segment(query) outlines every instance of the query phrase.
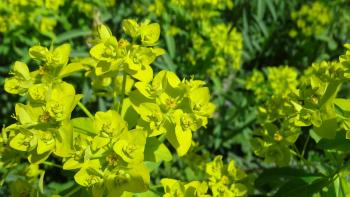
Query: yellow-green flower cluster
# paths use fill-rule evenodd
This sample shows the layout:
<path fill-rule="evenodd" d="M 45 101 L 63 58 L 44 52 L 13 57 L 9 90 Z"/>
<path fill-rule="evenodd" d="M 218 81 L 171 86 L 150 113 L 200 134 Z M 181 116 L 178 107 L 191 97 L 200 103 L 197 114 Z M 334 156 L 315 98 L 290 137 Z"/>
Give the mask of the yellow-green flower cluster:
<path fill-rule="evenodd" d="M 226 75 L 230 69 L 236 70 L 240 69 L 243 44 L 242 36 L 234 27 L 231 31 L 231 27 L 224 23 L 221 23 L 213 25 L 208 22 L 202 22 L 202 32 L 194 32 L 192 40 L 194 53 L 195 54 L 189 53 L 185 57 L 194 65 L 198 64 L 198 60 L 205 61 L 209 60 L 211 67 L 206 71 L 212 76 L 218 75 L 222 76 Z"/>
<path fill-rule="evenodd" d="M 96 3 L 92 2 L 94 1 L 84 0 L 74 0 L 72 1 L 71 2 L 73 7 L 76 7 L 78 11 L 84 13 L 86 16 L 92 18 L 90 17 L 94 16 L 94 12 L 96 11 L 97 7 Z M 99 3 L 101 3 L 108 8 L 116 5 L 116 0 L 100 0 Z M 71 1 L 66 1 L 69 2 Z"/>
<path fill-rule="evenodd" d="M 150 180 L 149 171 L 146 167 L 144 162 L 146 155 L 149 162 L 158 163 L 165 160 L 172 160 L 172 155 L 163 142 L 165 138 L 176 150 L 179 156 L 185 155 L 189 150 L 192 144 L 192 133 L 201 127 L 205 127 L 215 108 L 214 104 L 210 102 L 210 92 L 203 81 L 191 79 L 180 80 L 174 72 L 162 71 L 153 76 L 153 70 L 150 65 L 164 50 L 156 47 L 160 34 L 160 25 L 147 20 L 139 24 L 134 20 L 124 20 L 122 25 L 123 31 L 133 40 L 122 39 L 118 40 L 105 25 L 98 26 L 95 39 L 90 50 L 91 57 L 69 64 L 69 58 L 71 47 L 68 43 L 49 49 L 39 45 L 29 48 L 29 56 L 39 64 L 39 68 L 31 72 L 26 63 L 18 61 L 14 63 L 10 77 L 5 80 L 5 90 L 12 94 L 18 94 L 27 97 L 27 104 L 16 103 L 15 113 L 17 122 L 5 128 L 0 143 L 0 152 L 7 151 L 2 145 L 7 144 L 15 150 L 24 152 L 28 157 L 29 162 L 33 165 L 45 163 L 52 153 L 62 159 L 63 170 L 75 170 L 74 180 L 80 185 L 90 190 L 94 196 L 120 196 L 147 191 Z M 61 79 L 83 69 L 87 69 L 86 76 L 92 77 L 92 84 L 100 91 L 110 92 L 114 99 L 113 106 L 107 111 L 99 111 L 93 116 L 83 104 L 79 102 L 82 96 L 76 94 L 74 86 Z M 79 117 L 71 119 L 71 114 L 77 104 L 89 117 Z M 146 143 L 157 148 L 146 149 Z"/>
<path fill-rule="evenodd" d="M 177 9 L 181 12 L 194 20 L 207 20 L 221 15 L 221 11 L 228 9 L 233 9 L 233 2 L 230 0 L 196 0 L 192 1 L 180 0 L 172 0 L 168 1 L 164 0 L 151 0 L 149 1 L 140 1 L 132 3 L 133 10 L 135 13 L 142 14 L 146 12 L 152 13 L 159 17 L 170 7 L 173 7 Z"/>
<path fill-rule="evenodd" d="M 85 135 L 81 134 L 75 135 L 75 144 L 68 157 L 65 158 L 63 169 L 68 170 L 78 170 L 74 177 L 75 181 L 82 186 L 90 188 L 93 194 L 101 196 L 104 193 L 110 196 L 120 196 L 126 192 L 140 192 L 147 191 L 150 177 L 147 168 L 143 165 L 144 155 L 144 151 L 147 135 L 145 131 L 138 129 L 128 130 L 127 124 L 116 110 L 109 110 L 105 112 L 97 112 L 92 120 L 88 118 L 76 118 L 71 121 L 76 122 L 81 121 L 92 125 L 89 129 L 90 135 Z"/>
<path fill-rule="evenodd" d="M 252 90 L 256 93 L 263 94 L 262 99 L 263 105 L 258 107 L 259 117 L 261 128 L 256 130 L 254 134 L 253 146 L 256 154 L 262 157 L 267 161 L 274 162 L 279 165 L 288 165 L 292 152 L 298 154 L 297 150 L 289 150 L 297 139 L 300 132 L 300 127 L 312 126 L 315 134 L 322 138 L 333 139 L 340 130 L 345 130 L 349 138 L 349 128 L 350 116 L 347 114 L 350 110 L 350 103 L 349 99 L 337 98 L 338 92 L 342 84 L 350 78 L 350 62 L 350 44 L 346 45 L 347 50 L 345 54 L 339 57 L 339 61 L 315 63 L 300 76 L 300 84 L 297 80 L 297 73 L 282 67 L 282 69 L 268 69 L 269 79 L 268 86 L 264 81 L 261 74 L 257 71 L 254 71 L 251 78 L 247 82 L 247 88 Z M 272 93 L 264 92 L 264 88 L 267 92 L 269 87 Z M 254 83 L 257 83 L 255 87 Z M 302 155 L 297 156 L 302 157 Z"/>
<path fill-rule="evenodd" d="M 5 128 L 3 128 L 1 132 L 2 135 L 0 137 L 0 168 L 2 169 L 6 169 L 15 167 L 17 165 L 21 158 L 19 157 L 18 152 L 14 150 L 8 146 L 9 142 L 9 138 L 13 137 L 14 136 L 9 136 L 9 134 Z"/>
<path fill-rule="evenodd" d="M 186 27 L 192 32 L 191 37 L 191 42 L 193 46 L 193 51 L 188 52 L 185 56 L 190 63 L 194 66 L 205 62 L 209 63 L 210 67 L 206 68 L 208 74 L 212 76 L 224 76 L 228 74 L 230 69 L 236 71 L 240 69 L 243 44 L 242 34 L 230 25 L 223 22 L 220 23 L 214 22 L 211 19 L 220 15 L 219 9 L 232 9 L 232 2 L 228 1 L 175 1 L 180 4 L 176 6 L 183 6 L 184 9 L 192 14 L 194 20 L 201 20 L 197 23 L 198 27 L 194 25 Z M 191 9 L 194 7 L 199 9 Z"/>
<path fill-rule="evenodd" d="M 211 195 L 207 194 L 208 190 L 208 186 L 206 182 L 194 181 L 187 183 L 175 179 L 165 178 L 161 180 L 161 184 L 163 185 L 165 194 L 164 193 L 163 197 L 186 196 L 192 197 L 196 196 L 201 197 L 211 197 L 209 196 Z"/>
<path fill-rule="evenodd" d="M 246 174 L 240 169 L 235 166 L 235 162 L 231 160 L 228 165 L 224 165 L 222 160 L 222 156 L 216 156 L 213 161 L 207 163 L 205 171 L 208 178 L 204 181 L 194 181 L 187 183 L 173 179 L 165 178 L 161 180 L 161 184 L 163 185 L 165 193 L 163 196 L 165 197 L 182 196 L 186 196 L 209 197 L 211 196 L 216 197 L 235 197 L 244 196 L 247 192 L 247 188 L 242 182 L 243 179 L 246 178 Z"/>
<path fill-rule="evenodd" d="M 260 157 L 264 158 L 265 161 L 269 163 L 274 163 L 280 166 L 284 166 L 289 164 L 292 155 L 290 149 L 297 139 L 300 133 L 300 129 L 294 125 L 288 122 L 288 120 L 281 119 L 282 123 L 278 123 L 278 121 L 270 123 L 262 123 L 260 128 L 255 130 L 254 133 L 255 138 L 253 138 L 252 143 L 253 149 L 255 154 Z"/>
<path fill-rule="evenodd" d="M 41 191 L 43 188 L 42 189 L 43 182 L 39 182 L 39 186 L 38 185 L 37 181 L 38 177 L 43 177 L 44 173 L 44 170 L 39 169 L 39 165 L 35 164 L 33 164 L 26 166 L 22 165 L 18 165 L 16 170 L 17 170 L 18 175 L 22 175 L 21 178 L 15 178 L 9 182 L 9 189 L 12 197 L 13 196 L 34 196 L 38 193 L 37 192 L 35 188 L 39 187 Z"/>
<path fill-rule="evenodd" d="M 65 4 L 69 4 L 73 8 L 77 8 L 78 11 L 86 14 L 86 16 L 91 17 L 93 16 L 94 9 L 96 9 L 97 5 L 91 1 L 83 0 L 75 0 L 71 1 L 63 0 L 5 0 L 0 2 L 0 33 L 5 33 L 17 29 L 21 28 L 26 29 L 30 29 L 34 28 L 38 31 L 45 34 L 49 34 L 53 33 L 55 28 L 59 21 L 61 9 Z M 100 2 L 107 7 L 113 7 L 115 4 L 115 0 L 104 0 Z"/>
<path fill-rule="evenodd" d="M 42 33 L 50 33 L 57 24 L 58 11 L 60 7 L 64 4 L 65 0 L 48 1 L 38 0 L 6 0 L 0 2 L 0 33 L 7 32 L 16 29 L 20 27 L 24 27 L 33 26 Z"/>
<path fill-rule="evenodd" d="M 182 0 L 173 0 L 169 1 L 159 0 L 138 2 L 133 4 L 137 13 L 141 15 L 145 13 L 157 17 L 161 20 L 164 18 L 169 18 L 169 15 L 175 15 L 174 19 L 171 19 L 170 24 L 165 27 L 169 36 L 182 37 L 185 33 L 189 35 L 185 42 L 192 46 L 190 48 L 186 47 L 184 50 L 176 52 L 182 54 L 183 59 L 181 63 L 185 62 L 191 65 L 193 69 L 189 66 L 188 70 L 192 70 L 199 69 L 205 71 L 200 74 L 208 74 L 212 76 L 225 76 L 232 70 L 236 71 L 240 69 L 243 44 L 243 39 L 240 32 L 230 24 L 224 22 L 221 17 L 223 10 L 229 10 L 233 8 L 233 2 L 229 0 L 217 0 L 213 1 L 205 0 L 186 1 Z M 181 49 L 185 46 L 180 45 L 175 47 Z"/>
<path fill-rule="evenodd" d="M 336 136 L 336 132 L 342 128 L 347 132 L 347 137 L 349 134 L 349 117 L 345 114 L 349 109 L 349 105 L 350 103 L 348 99 L 338 98 L 337 97 L 338 92 L 342 84 L 350 78 L 349 61 L 350 63 L 350 44 L 344 45 L 347 49 L 346 54 L 339 57 L 339 61 L 327 62 L 325 61 L 313 64 L 311 68 L 306 71 L 305 76 L 297 94 L 297 100 L 293 102 L 294 107 L 297 113 L 292 119 L 298 126 L 313 126 L 314 131 L 321 137 L 326 138 L 333 138 Z M 339 124 L 341 125 L 340 127 L 336 126 Z"/>
<path fill-rule="evenodd" d="M 142 45 L 139 45 L 132 43 L 125 39 L 120 39 L 119 41 L 114 37 L 106 26 L 100 26 L 98 30 L 98 37 L 95 44 L 90 51 L 91 56 L 96 63 L 91 64 L 93 73 L 87 73 L 95 78 L 102 78 L 106 81 L 113 81 L 112 76 L 118 77 L 122 70 L 123 71 L 134 79 L 147 82 L 152 80 L 153 76 L 153 71 L 150 65 L 158 56 L 163 54 L 164 50 L 159 48 L 153 47 L 159 39 L 160 32 L 160 28 L 159 24 L 148 21 L 138 24 L 133 20 L 125 20 L 123 23 L 123 30 L 134 39 L 140 38 Z M 105 86 L 108 86 L 112 83 L 106 83 Z"/>
<path fill-rule="evenodd" d="M 29 152 L 28 160 L 32 163 L 40 163 L 44 161 L 53 153 L 58 156 L 63 157 L 67 155 L 66 150 L 70 148 L 70 141 L 72 133 L 72 128 L 69 123 L 70 116 L 75 106 L 81 97 L 81 95 L 76 95 L 74 87 L 70 84 L 62 81 L 61 78 L 73 72 L 82 68 L 79 64 L 68 64 L 70 49 L 70 44 L 64 44 L 54 49 L 49 49 L 38 45 L 30 48 L 29 55 L 31 58 L 39 61 L 41 65 L 37 70 L 30 72 L 27 65 L 23 62 L 17 61 L 13 66 L 10 78 L 5 79 L 5 90 L 12 94 L 18 94 L 25 95 L 28 99 L 28 104 L 16 104 L 15 111 L 17 122 L 4 129 L 10 133 L 11 139 L 9 145 L 14 149 L 20 151 Z"/>
<path fill-rule="evenodd" d="M 220 10 L 231 9 L 233 6 L 233 2 L 230 0 L 195 0 L 191 1 L 181 0 L 171 0 L 170 3 L 172 4 L 180 7 L 187 11 L 194 19 L 201 19 L 201 20 L 205 19 L 209 19 L 220 15 Z"/>
<path fill-rule="evenodd" d="M 294 22 L 295 22 L 297 29 L 292 29 L 289 33 L 290 36 L 293 37 L 297 36 L 299 31 L 305 36 L 311 36 L 315 35 L 316 36 L 321 34 L 326 30 L 328 25 L 330 24 L 332 16 L 331 15 L 330 9 L 328 8 L 322 3 L 318 1 L 316 1 L 311 4 L 305 4 L 297 11 L 291 13 L 291 17 Z"/>
<path fill-rule="evenodd" d="M 148 12 L 153 13 L 158 16 L 160 16 L 166 11 L 165 8 L 164 4 L 164 0 L 154 0 L 154 2 L 152 4 L 148 5 L 147 10 Z M 134 8 L 134 9 L 137 13 L 141 13 L 141 10 L 139 10 L 140 6 L 136 3 L 137 4 L 133 4 Z"/>
<path fill-rule="evenodd" d="M 132 38 L 134 42 L 132 43 L 125 39 L 118 40 L 111 33 L 107 27 L 101 26 L 98 32 L 99 37 L 97 43 L 90 51 L 91 55 L 95 62 L 88 73 L 93 79 L 93 85 L 104 80 L 104 89 L 112 89 L 114 95 L 118 95 L 120 99 L 124 99 L 124 94 L 130 96 L 124 100 L 126 105 L 136 111 L 135 117 L 140 117 L 131 121 L 134 125 L 129 124 L 129 128 L 133 126 L 147 131 L 149 137 L 164 135 L 166 138 L 177 151 L 180 156 L 184 155 L 190 148 L 192 141 L 192 132 L 207 124 L 207 120 L 212 114 L 215 108 L 213 104 L 209 102 L 210 98 L 209 89 L 205 87 L 203 81 L 190 79 L 181 81 L 174 73 L 167 71 L 162 71 L 153 77 L 153 71 L 150 65 L 156 57 L 164 53 L 163 49 L 154 47 L 159 38 L 160 28 L 158 24 L 147 21 L 140 24 L 133 20 L 123 20 L 123 31 Z M 124 90 L 121 88 L 124 83 Z M 137 44 L 138 40 L 141 44 Z"/>
<path fill-rule="evenodd" d="M 97 30 L 97 37 L 90 51 L 92 59 L 81 62 L 88 64 L 90 68 L 86 75 L 92 78 L 92 84 L 96 86 L 100 82 L 104 82 L 98 86 L 100 91 L 110 92 L 120 102 L 107 112 L 96 112 L 93 122 L 85 117 L 85 121 L 94 126 L 90 132 L 94 133 L 94 137 L 78 136 L 84 143 L 77 144 L 75 151 L 65 163 L 64 169 L 80 169 L 74 178 L 80 185 L 91 188 L 93 193 L 105 192 L 109 195 L 120 195 L 124 192 L 139 192 L 146 191 L 149 180 L 149 173 L 144 164 L 144 152 L 146 141 L 150 139 L 157 141 L 157 136 L 164 136 L 176 150 L 179 156 L 186 154 L 192 143 L 192 132 L 207 124 L 207 120 L 213 113 L 214 105 L 209 102 L 210 97 L 208 88 L 203 86 L 204 82 L 197 80 L 180 80 L 175 73 L 167 71 L 161 71 L 153 77 L 153 70 L 150 65 L 156 57 L 164 53 L 164 49 L 155 48 L 160 32 L 160 25 L 146 20 L 140 24 L 133 20 L 124 20 L 122 26 L 123 31 L 132 38 L 132 42 L 125 39 L 118 40 L 111 32 L 107 26 L 101 25 Z"/>
<path fill-rule="evenodd" d="M 291 93 L 296 91 L 298 84 L 299 84 L 297 79 L 298 75 L 297 71 L 293 68 L 288 66 L 281 66 L 277 67 L 267 67 L 266 72 L 267 70 L 267 79 L 265 79 L 263 72 L 257 70 L 253 70 L 253 71 L 246 81 L 245 84 L 246 89 L 254 91 L 255 96 L 259 99 L 265 100 L 273 96 L 287 96 Z"/>
<path fill-rule="evenodd" d="M 246 177 L 246 174 L 235 166 L 235 161 L 231 160 L 228 165 L 224 165 L 222 161 L 222 156 L 216 156 L 212 162 L 207 163 L 206 168 L 206 172 L 209 176 L 208 180 L 208 184 L 211 190 L 214 197 L 222 197 L 220 196 L 226 197 L 233 196 L 231 197 L 238 196 L 244 196 L 247 191 L 247 187 L 243 184 L 239 182 Z"/>
<path fill-rule="evenodd" d="M 166 138 L 176 150 L 179 156 L 182 156 L 186 154 L 191 146 L 192 142 L 192 133 L 201 127 L 207 125 L 208 119 L 213 113 L 215 108 L 214 104 L 210 103 L 210 99 L 209 88 L 202 86 L 204 85 L 203 81 L 195 80 L 186 80 L 180 81 L 178 77 L 173 73 L 165 71 L 162 71 L 156 75 L 151 83 L 138 82 L 135 84 L 136 90 L 131 93 L 130 100 L 136 111 L 140 114 L 140 118 L 137 122 L 137 127 L 142 128 L 147 131 L 149 136 L 154 136 L 165 135 Z"/>
<path fill-rule="evenodd" d="M 295 142 L 300 133 L 300 129 L 290 122 L 287 117 L 294 111 L 293 105 L 289 102 L 291 97 L 297 90 L 298 84 L 298 74 L 295 69 L 287 66 L 282 66 L 278 67 L 267 67 L 267 79 L 266 81 L 262 72 L 255 70 L 253 71 L 251 76 L 246 80 L 246 88 L 253 91 L 256 97 L 260 103 L 257 109 L 259 120 L 261 127 L 253 132 L 256 137 L 255 137 L 252 142 L 255 154 L 264 158 L 268 162 L 274 162 L 279 165 L 286 165 L 289 163 L 291 156 L 289 146 Z"/>
<path fill-rule="evenodd" d="M 277 67 L 279 68 L 273 67 L 269 67 L 268 70 L 267 68 L 269 85 L 271 89 L 275 95 L 286 95 L 292 92 L 295 92 L 298 84 L 297 78 L 298 74 L 295 69 L 292 68 L 287 66 L 282 66 L 284 67 Z"/>

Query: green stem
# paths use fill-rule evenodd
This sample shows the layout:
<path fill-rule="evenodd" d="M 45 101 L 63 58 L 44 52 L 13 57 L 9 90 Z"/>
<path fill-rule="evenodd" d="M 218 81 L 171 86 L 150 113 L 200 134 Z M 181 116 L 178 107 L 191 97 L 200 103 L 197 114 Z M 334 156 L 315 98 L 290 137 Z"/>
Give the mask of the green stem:
<path fill-rule="evenodd" d="M 332 98 L 335 98 L 341 84 L 339 81 L 334 81 L 330 82 L 327 86 L 326 90 L 324 94 L 320 99 L 319 106 L 321 109 L 327 102 L 331 101 Z"/>
<path fill-rule="evenodd" d="M 120 103 L 119 108 L 118 112 L 119 110 L 119 113 L 121 113 L 123 104 L 123 102 L 125 95 L 126 77 L 127 79 L 126 73 L 124 70 L 123 74 L 122 89 Z"/>
<path fill-rule="evenodd" d="M 94 117 L 86 107 L 80 102 L 78 102 L 78 104 L 79 108 L 83 110 L 86 115 L 91 119 L 94 119 Z"/>
<path fill-rule="evenodd" d="M 340 175 L 338 179 L 339 181 L 339 188 L 340 192 L 339 193 L 341 192 L 342 196 L 346 197 L 344 196 L 346 196 L 343 185 Z"/>
<path fill-rule="evenodd" d="M 298 158 L 306 164 L 307 162 L 302 155 L 295 144 L 293 144 L 292 147 L 293 148 L 295 152 L 297 157 L 300 157 Z M 301 163 L 298 164 L 301 166 Z"/>
<path fill-rule="evenodd" d="M 113 109 L 116 110 L 118 109 L 117 96 L 117 92 L 114 88 L 113 93 Z"/>
<path fill-rule="evenodd" d="M 56 167 L 62 169 L 64 168 L 62 166 L 48 161 L 44 161 L 43 164 L 49 166 Z"/>
<path fill-rule="evenodd" d="M 3 125 L 2 131 L 1 131 L 4 144 L 7 144 L 8 140 L 7 135 L 7 130 L 5 129 L 5 125 Z"/>
<path fill-rule="evenodd" d="M 81 187 L 79 186 L 75 188 L 65 195 L 64 196 L 64 197 L 68 197 L 71 196 L 75 193 L 81 189 Z"/>
<path fill-rule="evenodd" d="M 301 157 L 305 157 L 304 156 L 306 149 L 308 143 L 310 138 L 310 135 L 308 135 L 304 145 L 303 148 L 303 149 L 301 153 Z"/>

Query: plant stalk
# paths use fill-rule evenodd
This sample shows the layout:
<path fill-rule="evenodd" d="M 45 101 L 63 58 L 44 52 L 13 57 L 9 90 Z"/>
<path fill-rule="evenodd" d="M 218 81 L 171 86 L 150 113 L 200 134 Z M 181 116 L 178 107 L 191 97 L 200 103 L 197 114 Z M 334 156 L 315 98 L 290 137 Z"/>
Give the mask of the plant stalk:
<path fill-rule="evenodd" d="M 79 108 L 83 110 L 83 111 L 90 119 L 94 119 L 94 117 L 90 112 L 85 106 L 83 106 L 85 105 L 80 102 L 78 102 L 78 104 Z"/>
<path fill-rule="evenodd" d="M 121 113 L 124 99 L 125 95 L 126 77 L 127 78 L 125 70 L 123 73 L 122 88 L 121 97 L 120 101 L 119 108 L 118 112 Z"/>

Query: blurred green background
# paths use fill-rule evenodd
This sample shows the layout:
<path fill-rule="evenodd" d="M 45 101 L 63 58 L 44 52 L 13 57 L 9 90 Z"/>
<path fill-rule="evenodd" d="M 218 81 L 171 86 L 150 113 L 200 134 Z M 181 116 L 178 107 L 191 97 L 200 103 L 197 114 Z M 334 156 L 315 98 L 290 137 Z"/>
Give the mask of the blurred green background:
<path fill-rule="evenodd" d="M 326 60 L 336 60 L 344 51 L 343 45 L 350 42 L 350 1 L 344 0 L 219 0 L 71 0 L 44 1 L 40 0 L 0 0 L 0 125 L 8 125 L 14 122 L 12 116 L 16 102 L 26 102 L 18 97 L 7 93 L 3 89 L 4 80 L 7 76 L 15 60 L 29 61 L 28 48 L 36 44 L 48 46 L 67 42 L 73 44 L 71 58 L 88 57 L 88 48 L 94 29 L 98 24 L 105 23 L 110 27 L 114 35 L 121 35 L 121 20 L 129 18 L 141 21 L 148 19 L 161 25 L 161 38 L 158 45 L 166 50 L 166 54 L 157 59 L 153 66 L 155 70 L 165 69 L 176 72 L 179 76 L 188 78 L 194 76 L 207 82 L 217 109 L 208 126 L 196 133 L 194 140 L 197 144 L 189 155 L 172 163 L 165 163 L 151 174 L 156 183 L 161 177 L 171 177 L 183 180 L 200 180 L 201 174 L 196 173 L 197 166 L 203 160 L 210 160 L 216 155 L 223 155 L 225 160 L 232 159 L 245 170 L 256 172 L 273 164 L 263 163 L 263 159 L 255 156 L 251 141 L 254 130 L 259 127 L 257 108 L 267 100 L 257 99 L 254 91 L 246 86 L 254 70 L 260 71 L 269 79 L 271 74 L 267 68 L 272 67 L 288 66 L 294 69 L 296 73 L 301 73 L 315 62 Z M 95 110 L 105 110 L 111 100 L 99 98 L 92 94 L 90 81 L 83 77 L 83 74 L 78 74 L 68 79 L 77 83 L 77 91 L 84 94 L 83 103 Z M 67 181 L 64 174 L 53 172 L 46 176 L 47 181 L 54 180 L 62 183 Z M 57 190 L 63 190 L 70 187 L 71 181 L 63 185 L 50 184 L 52 194 Z M 301 148 L 306 137 L 301 135 L 295 146 Z M 350 91 L 345 86 L 342 91 L 344 97 L 349 96 Z M 273 191 L 267 185 L 260 190 L 266 192 Z M 7 188 L 1 190 L 5 195 Z M 312 143 L 308 148 L 313 149 Z M 276 71 L 279 76 L 281 71 Z"/>

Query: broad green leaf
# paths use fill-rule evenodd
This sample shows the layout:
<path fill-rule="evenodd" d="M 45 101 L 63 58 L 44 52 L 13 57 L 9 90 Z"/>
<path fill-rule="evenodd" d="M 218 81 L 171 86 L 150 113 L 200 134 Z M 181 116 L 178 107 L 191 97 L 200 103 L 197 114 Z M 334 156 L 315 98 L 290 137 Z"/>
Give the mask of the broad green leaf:
<path fill-rule="evenodd" d="M 70 158 L 64 163 L 63 168 L 65 170 L 71 170 L 80 168 L 84 165 L 83 164 L 75 160 L 73 159 L 75 158 Z"/>
<path fill-rule="evenodd" d="M 128 166 L 131 168 L 126 172 L 132 181 L 128 181 L 123 184 L 119 184 L 118 187 L 116 187 L 114 178 L 110 180 L 109 181 L 107 177 L 107 182 L 105 182 L 105 186 L 106 186 L 109 192 L 109 196 L 113 197 L 114 196 L 120 196 L 120 194 L 124 191 L 132 192 L 136 193 L 145 192 L 148 190 L 148 186 L 150 182 L 149 172 L 145 166 L 138 164 L 134 165 L 136 166 Z"/>
<path fill-rule="evenodd" d="M 324 150 L 333 150 L 345 152 L 350 152 L 350 139 L 346 139 L 346 135 L 345 132 L 341 131 L 339 131 L 338 133 L 337 131 L 336 137 L 333 139 L 322 139 L 317 143 L 317 147 Z"/>
<path fill-rule="evenodd" d="M 316 193 L 321 192 L 323 188 L 331 184 L 332 180 L 331 179 L 322 177 L 323 178 L 316 178 L 310 182 L 306 181 L 302 179 L 293 179 L 287 182 L 280 188 L 279 189 L 275 195 L 276 197 L 280 196 L 287 197 L 295 197 L 293 196 L 307 197 L 311 196 Z"/>
<path fill-rule="evenodd" d="M 103 41 L 107 41 L 112 35 L 112 33 L 108 26 L 104 25 L 99 25 L 97 29 L 98 34 L 99 38 Z"/>
<path fill-rule="evenodd" d="M 325 105 L 329 104 L 333 102 L 338 92 L 340 86 L 340 82 L 332 82 L 327 85 L 327 87 L 326 91 L 321 98 L 319 104 L 320 108 L 321 108 Z"/>
<path fill-rule="evenodd" d="M 16 150 L 21 151 L 28 151 L 32 149 L 36 144 L 37 143 L 36 139 L 32 136 L 28 135 L 26 135 L 23 133 L 18 133 L 17 135 L 12 138 L 9 145 L 10 145 L 10 147 Z M 29 140 L 29 144 L 28 142 Z"/>
<path fill-rule="evenodd" d="M 45 153 L 41 154 L 37 154 L 37 151 L 35 150 L 31 152 L 31 153 L 28 157 L 28 161 L 32 164 L 39 164 L 43 162 L 51 155 L 52 151 L 49 151 Z"/>
<path fill-rule="evenodd" d="M 288 181 L 294 179 L 299 178 L 312 177 L 310 178 L 317 177 L 325 177 L 321 174 L 317 173 L 310 173 L 304 170 L 290 167 L 279 167 L 275 168 L 272 168 L 266 169 L 259 175 L 255 181 L 255 187 L 263 189 L 268 187 L 277 188 L 279 187 Z"/>
<path fill-rule="evenodd" d="M 140 68 L 142 69 L 136 70 L 138 71 L 134 74 L 132 74 L 132 78 L 133 76 L 134 78 L 144 82 L 148 82 L 152 80 L 153 76 L 153 70 L 149 65 L 145 65 Z"/>
<path fill-rule="evenodd" d="M 84 69 L 84 65 L 79 63 L 71 63 L 63 67 L 60 71 L 59 77 L 62 78 L 66 77 L 72 74 L 73 73 Z"/>
<path fill-rule="evenodd" d="M 28 67 L 24 62 L 16 61 L 14 65 L 12 70 L 14 73 L 14 75 L 20 77 L 22 79 L 26 80 L 30 80 L 31 77 L 30 76 L 29 68 Z"/>
<path fill-rule="evenodd" d="M 38 117 L 42 114 L 42 110 L 41 107 L 37 107 L 33 108 L 33 107 L 29 105 L 25 105 L 20 103 L 17 103 L 15 107 L 16 117 L 17 117 L 19 122 L 23 125 L 30 124 L 34 124 L 38 122 Z"/>
<path fill-rule="evenodd" d="M 38 45 L 36 46 L 34 46 L 29 49 L 29 56 L 33 59 L 37 59 L 43 61 L 45 61 L 48 54 L 49 54 L 49 50 L 45 47 Z"/>
<path fill-rule="evenodd" d="M 172 155 L 168 148 L 161 142 L 159 141 L 157 137 L 149 137 L 146 142 L 144 154 L 145 154 L 145 161 L 159 162 L 164 161 L 171 161 L 172 159 Z"/>
<path fill-rule="evenodd" d="M 73 133 L 74 129 L 73 128 L 72 121 L 66 121 L 64 122 L 63 122 L 61 127 L 58 130 L 56 138 L 56 148 L 54 152 L 54 154 L 55 154 L 61 157 L 66 157 L 70 156 L 73 150 Z"/>
<path fill-rule="evenodd" d="M 64 66 L 68 63 L 71 50 L 71 45 L 67 43 L 65 43 L 55 48 L 53 52 L 53 55 L 55 59 L 55 62 L 53 62 L 55 65 L 60 66 Z"/>
<path fill-rule="evenodd" d="M 147 24 L 147 22 L 145 22 L 141 24 L 140 29 L 141 40 L 142 44 L 146 45 L 147 46 L 151 46 L 155 45 L 159 38 L 160 34 L 160 27 L 158 23 Z"/>
<path fill-rule="evenodd" d="M 167 139 L 174 148 L 176 149 L 177 153 L 180 157 L 185 155 L 188 151 L 190 148 L 192 144 L 192 133 L 190 129 L 183 130 L 180 125 L 176 125 L 174 129 L 172 129 L 169 131 L 167 131 L 166 136 Z"/>
<path fill-rule="evenodd" d="M 331 139 L 335 137 L 336 135 L 337 129 L 338 131 L 337 115 L 331 102 L 332 101 L 332 97 L 330 97 L 329 96 L 328 101 L 324 101 L 324 103 L 321 107 L 320 111 L 322 122 L 322 124 L 318 127 L 319 126 L 314 126 L 314 130 L 319 136 L 324 138 Z"/>
<path fill-rule="evenodd" d="M 329 139 L 333 139 L 336 135 L 336 134 L 338 127 L 337 121 L 335 117 L 333 118 L 322 120 L 322 125 L 319 127 L 314 126 L 314 130 L 320 137 Z"/>
<path fill-rule="evenodd" d="M 161 163 L 159 163 L 148 161 L 144 161 L 144 164 L 149 171 L 151 172 L 155 170 L 156 169 L 158 169 Z"/>
<path fill-rule="evenodd" d="M 123 104 L 121 114 L 122 118 L 128 123 L 128 129 L 131 129 L 135 127 L 137 123 L 138 118 L 139 120 L 139 115 L 136 111 L 132 106 L 132 104 L 129 98 L 125 98 L 123 102 Z"/>
<path fill-rule="evenodd" d="M 334 100 L 335 107 L 337 110 L 338 108 L 337 113 L 344 117 L 350 117 L 350 101 L 349 99 L 337 98 L 335 99 Z"/>
<path fill-rule="evenodd" d="M 138 23 L 137 25 L 137 21 L 130 19 L 125 19 L 127 20 L 123 20 L 122 24 L 122 28 L 125 33 L 129 35 L 133 38 L 135 38 L 139 36 L 140 34 L 140 27 Z"/>
<path fill-rule="evenodd" d="M 96 135 L 97 133 L 94 128 L 93 125 L 93 120 L 89 118 L 80 117 L 78 118 L 71 119 L 71 122 L 73 127 L 73 131 L 79 133 L 83 132 L 84 134 L 91 135 Z"/>

